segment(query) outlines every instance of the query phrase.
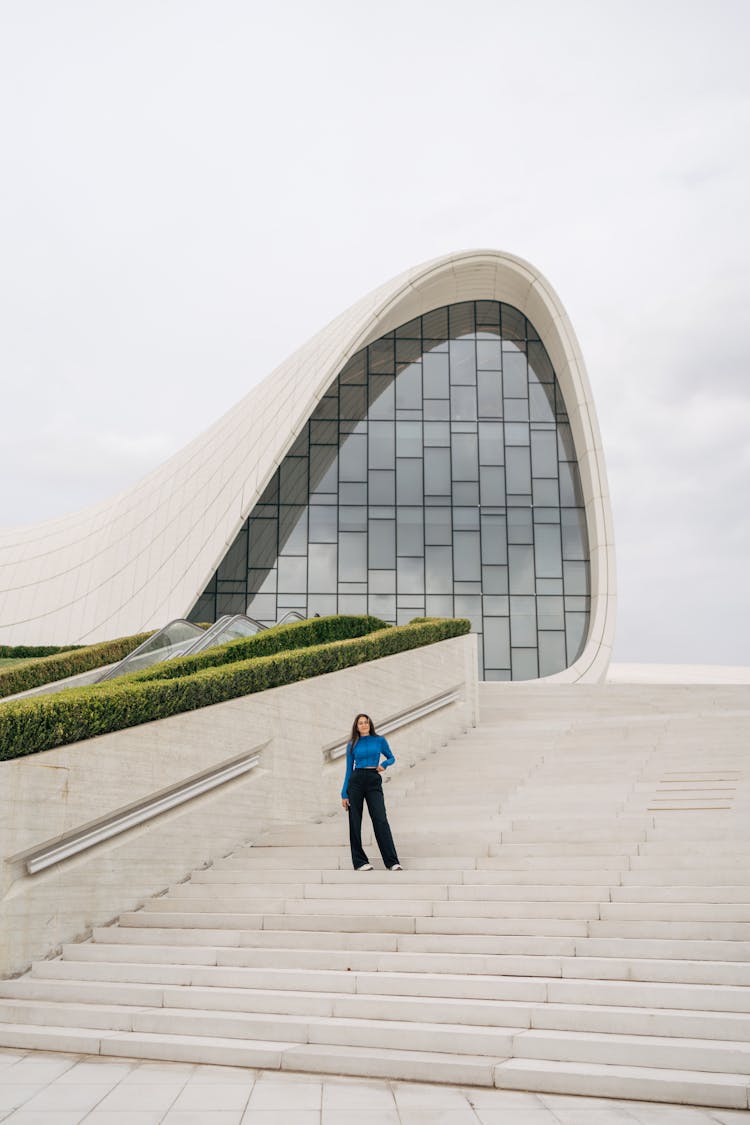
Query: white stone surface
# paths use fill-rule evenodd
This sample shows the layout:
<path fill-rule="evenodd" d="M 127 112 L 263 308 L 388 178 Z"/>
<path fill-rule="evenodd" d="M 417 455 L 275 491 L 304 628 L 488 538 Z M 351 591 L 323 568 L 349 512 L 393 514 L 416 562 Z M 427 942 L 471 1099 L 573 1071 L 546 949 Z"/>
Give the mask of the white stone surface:
<path fill-rule="evenodd" d="M 588 641 L 576 663 L 557 678 L 562 682 L 601 680 L 607 668 L 614 635 L 615 587 L 612 523 L 605 465 L 591 392 L 581 352 L 568 317 L 550 283 L 526 261 L 497 251 L 481 250 L 452 254 L 409 270 L 354 304 L 287 360 L 216 423 L 158 469 L 110 501 L 65 518 L 0 533 L 0 642 L 14 644 L 93 642 L 157 627 L 190 611 L 272 475 L 329 385 L 350 357 L 368 343 L 427 310 L 457 301 L 487 299 L 511 302 L 530 318 L 550 354 L 571 419 L 584 496 L 592 562 L 592 599 Z"/>
<path fill-rule="evenodd" d="M 390 741 L 402 770 L 476 722 L 476 641 L 471 634 L 302 682 L 0 764 L 0 975 L 22 971 L 35 959 L 111 920 L 124 909 L 135 909 L 156 893 L 280 823 L 290 824 L 330 817 L 343 847 L 347 843 L 339 797 L 344 765 L 341 759 L 325 765 L 322 749 L 347 735 L 355 709 L 365 709 L 378 721 L 459 685 L 460 700 L 394 733 Z M 26 875 L 22 857 L 26 852 L 224 762 L 266 741 L 259 766 L 248 774 L 34 876 Z"/>
<path fill-rule="evenodd" d="M 745 685 L 750 684 L 750 666 L 692 665 L 679 665 L 610 663 L 605 682 L 615 684 L 673 684 L 677 685 L 704 684 L 728 684 Z"/>
<path fill-rule="evenodd" d="M 0 985 L 0 1044 L 169 1060 L 231 1063 L 314 1076 L 334 1073 L 470 1085 L 476 1114 L 491 1109 L 492 1085 L 541 1095 L 525 1108 L 543 1109 L 545 1092 L 556 1111 L 585 1112 L 561 1099 L 573 1093 L 717 1107 L 712 1114 L 747 1111 L 750 1088 L 750 941 L 746 935 L 750 718 L 750 696 L 743 686 L 536 686 L 479 684 L 481 722 L 477 728 L 392 778 L 388 786 L 389 811 L 405 871 L 355 873 L 329 824 L 276 827 L 192 880 L 95 933 L 93 942 L 65 946 L 63 958 L 36 962 L 32 974 Z M 717 810 L 651 807 L 654 793 L 698 792 L 724 777 L 728 803 Z M 592 1102 L 590 1120 L 655 1120 L 648 1107 Z M 457 837 L 453 812 L 469 806 L 474 814 Z M 519 1111 L 518 1093 L 498 1091 L 498 1105 Z M 447 1089 L 439 1106 L 465 1112 Z M 473 856 L 456 852 L 461 841 L 472 841 Z"/>

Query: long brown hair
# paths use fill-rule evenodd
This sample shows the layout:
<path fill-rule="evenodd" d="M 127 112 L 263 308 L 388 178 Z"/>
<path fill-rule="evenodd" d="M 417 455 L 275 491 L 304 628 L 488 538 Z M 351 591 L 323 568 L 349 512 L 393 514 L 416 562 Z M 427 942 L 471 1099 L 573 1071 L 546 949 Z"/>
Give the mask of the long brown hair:
<path fill-rule="evenodd" d="M 370 722 L 370 735 L 376 735 L 375 725 L 370 716 L 365 713 L 358 713 L 353 721 L 350 741 L 353 749 L 359 740 L 360 736 L 357 725 L 360 718 L 365 717 Z"/>

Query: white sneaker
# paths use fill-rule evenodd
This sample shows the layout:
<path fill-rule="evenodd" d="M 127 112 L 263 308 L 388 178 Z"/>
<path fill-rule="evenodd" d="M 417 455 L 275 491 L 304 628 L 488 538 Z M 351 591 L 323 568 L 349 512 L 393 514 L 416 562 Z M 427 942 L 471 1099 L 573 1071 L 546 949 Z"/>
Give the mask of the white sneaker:
<path fill-rule="evenodd" d="M 403 870 L 402 866 L 398 863 L 397 863 L 390 867 L 391 872 L 392 871 L 401 871 Z"/>
<path fill-rule="evenodd" d="M 354 870 L 359 871 L 369 871 L 373 870 L 372 864 L 367 863 Z"/>

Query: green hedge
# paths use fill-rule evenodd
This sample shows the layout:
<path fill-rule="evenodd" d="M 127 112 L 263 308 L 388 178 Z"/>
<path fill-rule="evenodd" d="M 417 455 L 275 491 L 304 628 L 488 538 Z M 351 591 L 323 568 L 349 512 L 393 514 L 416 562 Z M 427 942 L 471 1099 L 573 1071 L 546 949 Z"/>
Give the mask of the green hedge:
<path fill-rule="evenodd" d="M 35 658 L 53 655 L 82 647 L 78 645 L 54 646 L 16 646 L 0 645 L 0 659 L 16 659 Z"/>
<path fill-rule="evenodd" d="M 53 695 L 12 701 L 0 707 L 0 759 L 14 758 L 280 686 L 467 633 L 471 624 L 465 619 L 431 619 L 401 627 L 386 627 L 365 635 L 247 659 L 204 669 L 173 679 L 136 680 L 133 676 Z"/>
<path fill-rule="evenodd" d="M 71 676 L 105 666 L 121 659 L 130 653 L 153 633 L 147 632 L 94 645 L 65 650 L 59 654 L 52 655 L 0 670 L 0 698 L 64 679 Z"/>
<path fill-rule="evenodd" d="M 158 680 L 179 678 L 205 668 L 221 666 L 250 658 L 352 638 L 388 628 L 387 623 L 370 615 L 335 615 L 274 626 L 260 632 L 193 655 L 173 659 L 131 674 L 126 678 L 130 681 Z"/>

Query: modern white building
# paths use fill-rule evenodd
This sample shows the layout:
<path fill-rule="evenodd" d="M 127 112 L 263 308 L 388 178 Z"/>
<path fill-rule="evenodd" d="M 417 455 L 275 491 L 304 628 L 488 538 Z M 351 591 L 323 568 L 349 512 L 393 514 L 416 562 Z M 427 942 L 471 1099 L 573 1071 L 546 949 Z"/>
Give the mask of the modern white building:
<path fill-rule="evenodd" d="M 11 644 L 89 643 L 158 627 L 177 617 L 209 622 L 226 613 L 246 613 L 268 625 L 293 609 L 305 615 L 368 612 L 393 623 L 424 615 L 468 616 L 479 637 L 481 674 L 487 679 L 600 680 L 610 659 L 615 613 L 615 579 L 612 523 L 602 446 L 586 371 L 572 327 L 552 287 L 531 265 L 506 253 L 484 250 L 453 254 L 411 269 L 359 301 L 288 359 L 206 432 L 128 491 L 71 517 L 0 533 L 0 642 Z"/>

